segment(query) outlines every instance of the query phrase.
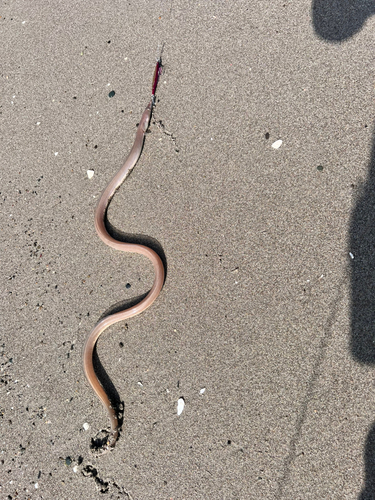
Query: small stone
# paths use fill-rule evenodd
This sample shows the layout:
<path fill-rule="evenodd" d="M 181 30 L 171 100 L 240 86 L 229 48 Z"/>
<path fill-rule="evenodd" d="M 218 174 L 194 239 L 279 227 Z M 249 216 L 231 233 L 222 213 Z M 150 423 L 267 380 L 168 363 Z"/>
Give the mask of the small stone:
<path fill-rule="evenodd" d="M 111 98 L 115 96 L 115 92 L 113 89 L 108 95 L 109 98 Z"/>
<path fill-rule="evenodd" d="M 92 179 L 94 175 L 94 170 L 87 170 L 87 175 L 89 179 Z"/>
<path fill-rule="evenodd" d="M 89 425 L 88 423 L 85 423 L 83 424 L 83 428 L 86 432 L 88 430 L 90 426 Z"/>
<path fill-rule="evenodd" d="M 320 165 L 318 166 L 317 167 L 318 172 L 319 171 L 323 171 L 323 167 L 324 166 Z"/>

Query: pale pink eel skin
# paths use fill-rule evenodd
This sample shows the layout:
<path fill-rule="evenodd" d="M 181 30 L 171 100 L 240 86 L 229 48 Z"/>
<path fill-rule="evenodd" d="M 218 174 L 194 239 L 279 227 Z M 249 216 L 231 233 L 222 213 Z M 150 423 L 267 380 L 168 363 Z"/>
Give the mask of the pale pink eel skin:
<path fill-rule="evenodd" d="M 116 191 L 124 181 L 136 164 L 141 154 L 146 132 L 148 128 L 155 99 L 156 84 L 161 71 L 161 62 L 159 58 L 155 70 L 152 91 L 152 99 L 144 111 L 137 129 L 135 141 L 129 154 L 123 166 L 108 185 L 102 194 L 95 212 L 95 227 L 98 235 L 105 244 L 115 249 L 125 252 L 137 253 L 146 256 L 153 264 L 155 275 L 152 287 L 146 296 L 136 305 L 127 309 L 108 316 L 98 322 L 88 336 L 84 349 L 83 358 L 84 371 L 88 381 L 96 394 L 102 402 L 109 415 L 111 426 L 111 431 L 105 448 L 110 449 L 115 446 L 119 433 L 119 426 L 116 411 L 112 406 L 109 398 L 99 381 L 93 366 L 93 352 L 97 341 L 102 332 L 111 325 L 134 316 L 142 312 L 150 306 L 158 296 L 164 284 L 165 272 L 163 262 L 157 253 L 147 246 L 122 242 L 115 239 L 108 233 L 105 223 L 106 214 L 109 203 Z"/>

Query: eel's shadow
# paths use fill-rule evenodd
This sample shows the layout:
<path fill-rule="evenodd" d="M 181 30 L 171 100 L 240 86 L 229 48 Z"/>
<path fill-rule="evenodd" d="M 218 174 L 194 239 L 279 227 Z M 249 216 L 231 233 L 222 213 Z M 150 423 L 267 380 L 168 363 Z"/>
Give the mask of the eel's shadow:
<path fill-rule="evenodd" d="M 356 34 L 363 26 L 368 18 L 375 13 L 375 4 L 374 0 L 313 0 L 312 5 L 312 20 L 314 29 L 318 36 L 326 41 L 333 43 L 337 43 L 348 39 Z"/>
<path fill-rule="evenodd" d="M 122 401 L 118 392 L 100 360 L 95 346 L 93 358 L 94 369 L 100 383 L 109 397 L 111 403 L 117 414 L 120 433 L 123 424 L 124 402 Z M 165 254 L 161 245 L 156 239 L 145 235 L 124 233 L 115 227 L 109 222 L 106 213 L 105 218 L 105 223 L 108 233 L 117 240 L 123 242 L 144 245 L 154 250 L 159 256 L 164 264 L 165 274 L 164 283 L 167 275 L 167 262 Z M 129 308 L 136 305 L 144 299 L 148 293 L 147 292 L 135 297 L 118 302 L 112 305 L 100 316 L 99 321 L 106 317 Z M 92 448 L 97 449 L 102 447 L 107 437 L 94 439 L 92 443 Z"/>

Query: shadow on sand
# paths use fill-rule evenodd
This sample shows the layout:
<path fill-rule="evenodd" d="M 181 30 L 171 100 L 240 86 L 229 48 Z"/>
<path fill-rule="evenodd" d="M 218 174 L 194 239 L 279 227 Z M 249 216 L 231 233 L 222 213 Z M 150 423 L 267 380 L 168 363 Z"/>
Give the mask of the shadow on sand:
<path fill-rule="evenodd" d="M 375 131 L 374 129 L 372 151 L 366 183 L 359 187 L 353 185 L 357 190 L 357 201 L 351 217 L 349 239 L 350 245 L 349 250 L 355 258 L 351 260 L 350 276 L 351 282 L 351 333 L 350 346 L 351 354 L 358 363 L 371 366 L 375 366 Z M 375 0 L 312 0 L 312 23 L 318 37 L 330 43 L 338 43 L 349 39 L 363 27 L 367 19 L 375 13 Z M 332 328 L 342 296 L 342 290 L 345 285 L 346 277 L 344 277 L 338 288 L 337 296 L 333 300 L 330 308 L 331 312 L 326 322 L 307 390 L 297 422 L 296 427 L 289 444 L 289 451 L 284 461 L 283 471 L 277 487 L 276 500 L 283 498 L 284 490 L 290 479 L 290 472 L 297 455 L 297 446 L 300 440 L 307 413 L 308 403 L 312 396 L 316 382 L 319 378 L 328 345 L 332 335 Z M 375 500 L 375 422 L 367 437 L 364 451 L 365 471 L 365 485 L 357 500 Z"/>
<path fill-rule="evenodd" d="M 351 332 L 350 347 L 352 356 L 358 363 L 371 366 L 375 366 L 375 132 L 374 130 L 372 150 L 367 179 L 364 185 L 360 187 L 356 204 L 351 217 L 349 240 L 350 244 L 349 250 L 354 257 L 351 262 Z M 316 34 L 325 41 L 331 43 L 339 43 L 349 39 L 361 30 L 369 17 L 375 14 L 375 0 L 312 0 L 312 22 Z M 375 500 L 375 423 L 367 436 L 364 452 L 365 468 L 365 486 L 358 500 Z"/>
<path fill-rule="evenodd" d="M 372 152 L 366 181 L 360 190 L 356 204 L 352 214 L 350 229 L 350 251 L 354 257 L 351 261 L 351 337 L 350 344 L 352 357 L 359 363 L 371 366 L 375 366 L 375 130 L 373 138 Z M 365 487 L 358 500 L 375 500 L 375 423 L 367 436 L 364 453 L 365 469 Z"/>
<path fill-rule="evenodd" d="M 312 20 L 315 32 L 321 38 L 328 42 L 335 43 L 346 40 L 353 36 L 360 31 L 368 18 L 375 13 L 375 4 L 374 0 L 313 0 L 312 7 Z"/>
<path fill-rule="evenodd" d="M 112 406 L 116 409 L 119 427 L 119 435 L 121 432 L 123 422 L 124 406 L 124 402 L 122 401 L 118 392 L 100 360 L 95 346 L 93 358 L 94 369 L 99 381 L 109 398 Z M 105 217 L 105 224 L 109 234 L 118 241 L 146 246 L 154 250 L 159 256 L 163 263 L 165 272 L 164 283 L 167 275 L 167 262 L 165 254 L 161 245 L 157 240 L 148 236 L 137 234 L 128 234 L 119 230 L 110 223 L 106 212 Z M 134 306 L 143 300 L 149 292 L 147 292 L 141 295 L 121 301 L 109 307 L 100 317 L 99 321 L 106 317 Z M 96 437 L 92 439 L 91 449 L 96 452 L 101 450 L 105 447 L 108 437 L 108 433 L 105 429 L 100 431 Z"/>

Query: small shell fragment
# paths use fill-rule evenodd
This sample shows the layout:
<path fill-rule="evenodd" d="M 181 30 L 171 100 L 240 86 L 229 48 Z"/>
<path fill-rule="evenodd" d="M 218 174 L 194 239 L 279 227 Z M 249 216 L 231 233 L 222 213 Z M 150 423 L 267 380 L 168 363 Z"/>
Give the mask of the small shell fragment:
<path fill-rule="evenodd" d="M 92 170 L 87 170 L 87 175 L 89 179 L 92 179 L 94 175 L 94 171 Z"/>
<path fill-rule="evenodd" d="M 201 396 L 202 395 L 202 393 L 203 395 L 206 390 L 206 388 L 202 388 L 200 391 Z"/>
<path fill-rule="evenodd" d="M 353 253 L 349 252 L 349 255 L 352 260 L 354 259 L 354 257 Z"/>
<path fill-rule="evenodd" d="M 83 424 L 83 428 L 86 432 L 88 430 L 90 426 L 89 425 L 88 423 L 85 423 Z"/>
<path fill-rule="evenodd" d="M 182 397 L 180 398 L 179 398 L 177 406 L 177 415 L 179 416 L 183 412 L 185 404 L 184 398 Z"/>
<path fill-rule="evenodd" d="M 279 140 L 275 141 L 272 145 L 271 144 L 272 148 L 277 149 L 279 149 L 282 144 L 282 140 Z"/>

